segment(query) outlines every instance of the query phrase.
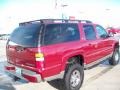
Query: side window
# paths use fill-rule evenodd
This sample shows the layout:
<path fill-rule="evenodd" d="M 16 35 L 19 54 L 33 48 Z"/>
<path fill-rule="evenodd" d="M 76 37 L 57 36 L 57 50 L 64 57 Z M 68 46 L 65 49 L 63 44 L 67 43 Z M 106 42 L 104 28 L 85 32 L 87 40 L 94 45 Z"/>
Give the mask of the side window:
<path fill-rule="evenodd" d="M 84 25 L 83 28 L 85 34 L 86 40 L 95 40 L 96 38 L 96 34 L 93 26 L 91 25 Z"/>
<path fill-rule="evenodd" d="M 48 24 L 46 27 L 45 31 L 44 40 L 44 44 L 46 45 L 53 44 L 59 42 L 58 40 L 60 32 L 60 25 L 58 24 Z"/>
<path fill-rule="evenodd" d="M 47 45 L 60 43 L 64 42 L 75 41 L 80 39 L 79 30 L 77 24 L 50 24 L 46 26 L 44 38 L 44 44 Z"/>
<path fill-rule="evenodd" d="M 61 27 L 61 32 L 62 34 L 61 35 L 63 39 L 64 43 L 65 42 L 73 41 L 80 40 L 80 36 L 78 26 L 77 24 L 62 24 Z"/>
<path fill-rule="evenodd" d="M 97 33 L 100 38 L 103 38 L 107 36 L 108 35 L 105 29 L 102 27 L 98 25 L 97 24 L 96 29 Z"/>

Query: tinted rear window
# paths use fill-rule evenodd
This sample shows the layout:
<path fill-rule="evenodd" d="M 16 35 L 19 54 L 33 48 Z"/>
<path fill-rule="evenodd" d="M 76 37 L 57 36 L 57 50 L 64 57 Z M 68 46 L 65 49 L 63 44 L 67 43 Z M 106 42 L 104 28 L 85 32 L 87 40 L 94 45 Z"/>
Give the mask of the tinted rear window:
<path fill-rule="evenodd" d="M 22 46 L 27 47 L 36 47 L 38 45 L 38 41 L 40 29 L 40 24 L 27 24 L 29 25 L 21 26 L 15 29 L 13 33 L 11 34 L 10 41 L 11 41 Z"/>

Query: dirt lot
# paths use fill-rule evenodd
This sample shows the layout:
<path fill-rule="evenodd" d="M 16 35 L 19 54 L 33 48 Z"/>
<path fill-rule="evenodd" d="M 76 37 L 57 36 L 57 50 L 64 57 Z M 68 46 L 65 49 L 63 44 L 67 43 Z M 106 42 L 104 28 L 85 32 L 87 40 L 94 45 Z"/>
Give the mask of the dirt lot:
<path fill-rule="evenodd" d="M 110 66 L 107 61 L 100 64 L 100 65 L 93 68 L 89 70 L 85 70 L 85 78 L 82 88 L 79 90 L 120 90 L 120 64 L 114 67 Z M 60 85 L 61 83 L 56 84 L 56 82 L 55 81 L 50 83 L 45 82 L 37 83 L 28 83 L 22 80 L 16 81 L 16 82 L 12 80 L 13 79 L 4 72 L 4 68 L 3 68 L 6 61 L 5 51 L 5 47 L 6 41 L 0 41 L 0 90 L 63 90 L 62 86 L 61 88 Z"/>

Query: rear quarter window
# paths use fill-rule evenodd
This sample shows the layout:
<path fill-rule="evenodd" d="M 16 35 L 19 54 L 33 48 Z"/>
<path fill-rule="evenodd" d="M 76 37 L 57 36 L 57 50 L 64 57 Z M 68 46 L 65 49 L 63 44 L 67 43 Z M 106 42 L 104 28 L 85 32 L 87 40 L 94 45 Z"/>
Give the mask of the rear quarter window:
<path fill-rule="evenodd" d="M 49 24 L 46 26 L 44 38 L 44 43 L 45 45 L 54 44 L 65 42 L 75 41 L 80 40 L 80 36 L 78 26 L 77 24 Z"/>

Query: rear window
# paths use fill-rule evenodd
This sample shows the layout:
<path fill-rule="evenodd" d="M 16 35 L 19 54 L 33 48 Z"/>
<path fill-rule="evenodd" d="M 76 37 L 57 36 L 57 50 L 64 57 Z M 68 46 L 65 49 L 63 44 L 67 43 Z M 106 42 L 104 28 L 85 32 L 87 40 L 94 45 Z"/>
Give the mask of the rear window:
<path fill-rule="evenodd" d="M 20 26 L 19 27 L 15 29 L 13 33 L 12 33 L 10 37 L 10 41 L 14 42 L 15 43 L 25 47 L 36 47 L 38 44 L 39 36 L 40 28 L 40 24 L 30 24 L 26 25 Z"/>

